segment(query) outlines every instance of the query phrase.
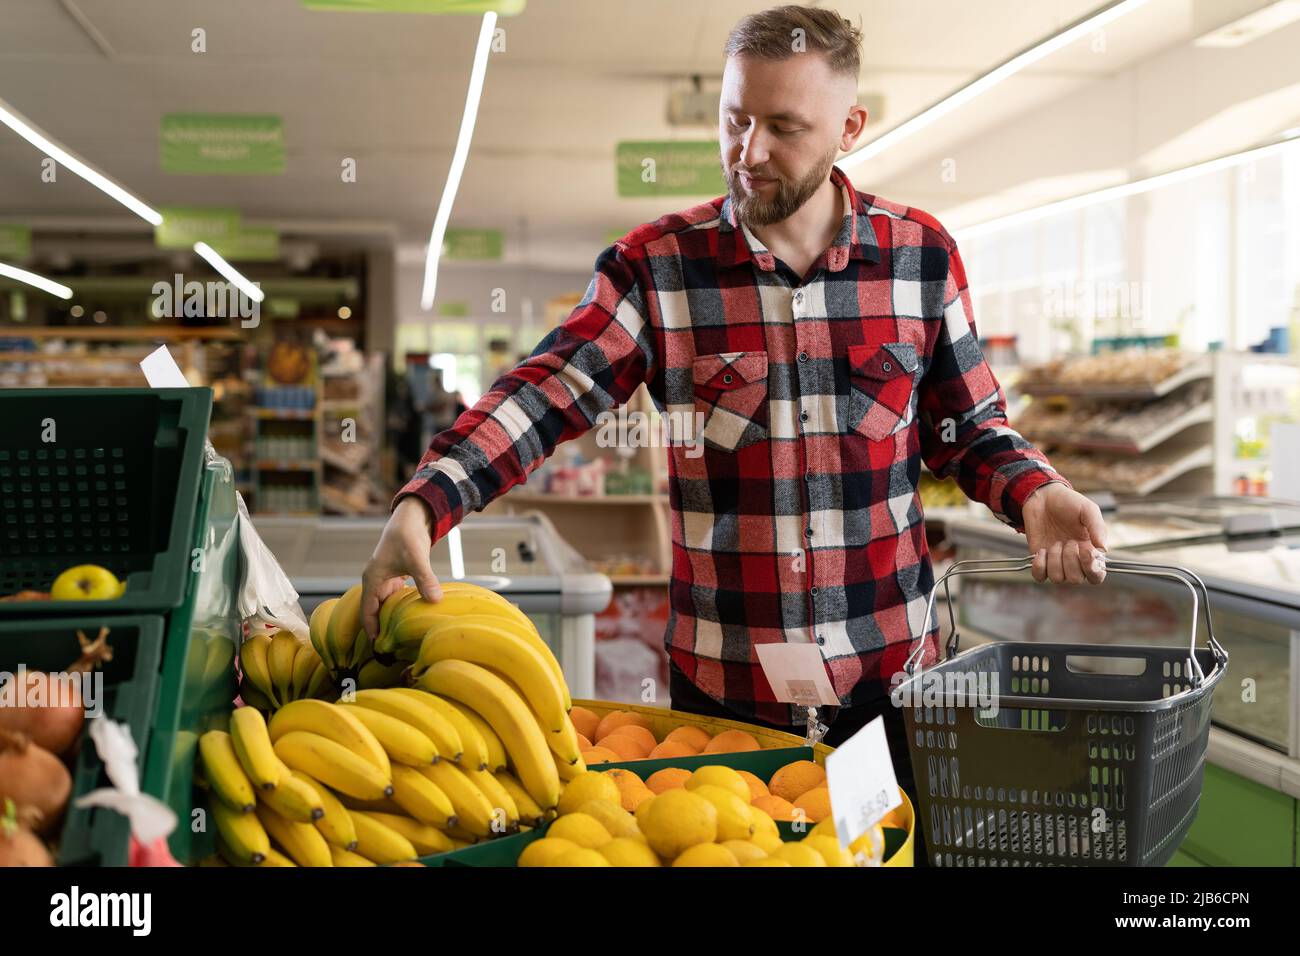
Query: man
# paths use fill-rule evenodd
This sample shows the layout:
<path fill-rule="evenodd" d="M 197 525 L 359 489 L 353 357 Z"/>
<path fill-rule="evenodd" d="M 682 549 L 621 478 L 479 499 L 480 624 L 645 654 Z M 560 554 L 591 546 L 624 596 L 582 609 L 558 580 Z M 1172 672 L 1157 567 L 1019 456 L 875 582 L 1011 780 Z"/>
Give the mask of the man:
<path fill-rule="evenodd" d="M 932 578 L 917 487 L 921 460 L 1027 536 L 1037 581 L 1100 583 L 1106 531 L 1098 508 L 1072 488 L 1006 421 L 1004 397 L 979 348 L 961 259 L 950 235 L 930 215 L 856 191 L 833 159 L 858 141 L 868 113 L 856 103 L 860 33 L 831 10 L 787 6 L 752 15 L 736 25 L 726 45 L 719 137 L 728 195 L 639 227 L 601 254 L 587 294 L 571 316 L 448 430 L 436 436 L 415 477 L 403 490 L 363 579 L 366 628 L 373 634 L 378 606 L 410 574 L 428 600 L 440 596 L 429 562 L 430 542 L 524 479 L 561 443 L 588 430 L 644 383 L 661 411 L 703 414 L 702 449 L 669 448 L 674 548 L 668 633 L 673 708 L 768 724 L 802 734 L 807 709 L 776 701 L 754 650 L 762 642 L 802 643 L 816 647 L 841 705 L 821 710 L 834 745 L 882 713 L 901 785 L 915 793 L 901 715 L 887 700 L 890 682 L 924 632 L 927 664 L 937 658 L 937 627 L 923 620 Z"/>

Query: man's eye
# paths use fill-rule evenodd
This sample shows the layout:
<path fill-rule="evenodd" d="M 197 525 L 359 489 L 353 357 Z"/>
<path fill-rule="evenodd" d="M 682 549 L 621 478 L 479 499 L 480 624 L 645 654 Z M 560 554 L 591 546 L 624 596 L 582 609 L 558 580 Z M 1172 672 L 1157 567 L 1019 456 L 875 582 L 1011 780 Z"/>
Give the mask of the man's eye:
<path fill-rule="evenodd" d="M 781 135 L 789 135 L 795 133 L 799 131 L 798 129 L 782 128 L 775 128 L 775 132 Z"/>
<path fill-rule="evenodd" d="M 731 128 L 736 129 L 742 129 L 744 124 L 738 122 L 734 119 L 728 119 L 728 123 Z"/>

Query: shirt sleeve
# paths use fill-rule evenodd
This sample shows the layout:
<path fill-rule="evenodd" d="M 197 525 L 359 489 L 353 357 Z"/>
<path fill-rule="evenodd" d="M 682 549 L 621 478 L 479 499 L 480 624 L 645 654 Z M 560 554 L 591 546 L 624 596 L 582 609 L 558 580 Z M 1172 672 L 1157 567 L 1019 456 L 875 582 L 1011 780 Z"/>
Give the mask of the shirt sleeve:
<path fill-rule="evenodd" d="M 459 524 L 469 511 L 478 511 L 511 488 L 521 483 L 563 442 L 577 437 L 598 424 L 598 416 L 622 406 L 642 383 L 653 377 L 655 354 L 642 290 L 622 246 L 614 245 L 598 256 L 594 275 L 581 302 L 563 323 L 552 330 L 519 365 L 498 377 L 481 399 L 459 416 L 452 426 L 434 436 L 414 476 L 395 496 L 393 505 L 408 495 L 418 495 L 432 510 L 434 541 Z"/>
<path fill-rule="evenodd" d="M 943 321 L 933 351 L 931 365 L 920 385 L 919 408 L 922 459 L 937 477 L 953 477 L 969 498 L 987 505 L 999 520 L 1023 534 L 1023 504 L 1036 488 L 1052 482 L 1071 484 L 1052 467 L 1046 456 L 1008 425 L 1004 392 L 985 359 L 978 340 L 964 267 L 954 241 L 946 235 L 948 258 Z"/>

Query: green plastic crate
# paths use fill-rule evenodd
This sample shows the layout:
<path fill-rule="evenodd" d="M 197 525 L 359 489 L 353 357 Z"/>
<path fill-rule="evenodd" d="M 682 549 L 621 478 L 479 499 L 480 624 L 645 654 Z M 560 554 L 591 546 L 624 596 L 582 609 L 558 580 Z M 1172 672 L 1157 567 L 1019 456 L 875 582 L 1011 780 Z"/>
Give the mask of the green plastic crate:
<path fill-rule="evenodd" d="M 48 591 L 57 574 L 77 564 L 99 564 L 127 582 L 126 594 L 116 600 L 0 602 L 0 619 L 97 614 L 135 614 L 167 610 L 181 606 L 190 574 L 190 553 L 212 395 L 209 389 L 0 389 L 0 581 L 0 596 L 26 589 Z"/>
<path fill-rule="evenodd" d="M 20 662 L 30 670 L 62 671 L 79 656 L 78 629 L 93 639 L 103 623 L 111 627 L 108 639 L 114 657 L 102 666 L 102 696 L 97 702 L 104 718 L 127 724 L 141 755 L 146 751 L 160 675 L 164 621 L 159 616 L 126 616 L 108 619 L 95 617 L 10 621 L 0 621 L 0 669 L 14 674 Z M 130 830 L 127 818 L 107 808 L 75 809 L 70 803 L 60 836 L 57 859 L 60 865 L 92 865 L 125 866 L 128 862 Z M 84 731 L 72 765 L 73 799 L 110 783 L 92 742 Z"/>

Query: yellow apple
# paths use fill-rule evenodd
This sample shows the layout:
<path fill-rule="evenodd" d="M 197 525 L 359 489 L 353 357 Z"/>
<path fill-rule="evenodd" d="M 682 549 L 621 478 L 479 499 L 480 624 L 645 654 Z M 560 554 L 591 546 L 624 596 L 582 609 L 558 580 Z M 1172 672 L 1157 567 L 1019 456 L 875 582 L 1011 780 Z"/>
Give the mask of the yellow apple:
<path fill-rule="evenodd" d="M 111 571 L 97 565 L 81 565 L 66 570 L 58 576 L 51 587 L 50 594 L 51 600 L 109 600 L 118 598 L 125 592 L 125 583 L 118 580 Z"/>

